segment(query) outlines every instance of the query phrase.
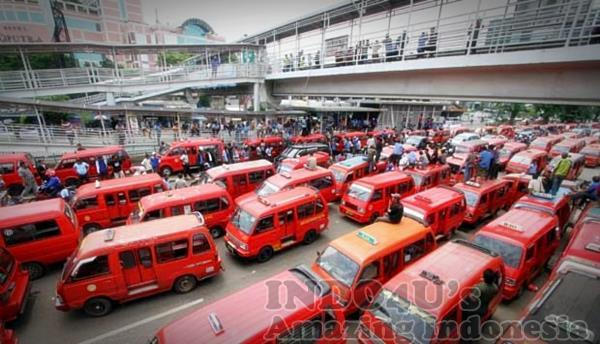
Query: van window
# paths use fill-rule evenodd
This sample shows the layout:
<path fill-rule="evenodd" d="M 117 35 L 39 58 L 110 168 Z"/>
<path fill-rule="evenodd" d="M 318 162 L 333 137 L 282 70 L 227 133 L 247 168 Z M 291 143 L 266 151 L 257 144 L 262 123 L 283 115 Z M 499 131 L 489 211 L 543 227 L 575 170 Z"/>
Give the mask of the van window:
<path fill-rule="evenodd" d="M 252 184 L 256 184 L 262 182 L 264 179 L 264 171 L 257 171 L 255 172 L 250 172 L 248 175 L 249 183 Z"/>
<path fill-rule="evenodd" d="M 224 210 L 229 208 L 229 202 L 227 198 L 223 197 L 220 199 L 221 203 L 221 207 L 220 209 Z"/>
<path fill-rule="evenodd" d="M 98 206 L 97 196 L 93 196 L 95 197 L 83 198 L 81 199 L 76 202 L 75 207 L 76 210 L 90 209 L 97 208 Z"/>
<path fill-rule="evenodd" d="M 452 205 L 450 209 L 450 216 L 454 216 L 458 214 L 461 208 L 461 207 L 460 203 L 456 203 Z"/>
<path fill-rule="evenodd" d="M 144 187 L 144 188 L 129 190 L 129 199 L 131 202 L 135 201 L 139 201 L 139 199 L 143 197 L 151 194 L 151 191 L 149 187 Z"/>
<path fill-rule="evenodd" d="M 298 218 L 298 219 L 302 219 L 313 215 L 314 213 L 314 202 L 309 203 L 298 206 L 297 210 Z"/>
<path fill-rule="evenodd" d="M 188 251 L 188 240 L 184 239 L 174 241 L 155 245 L 155 249 L 158 263 L 163 263 L 176 260 L 182 259 L 187 257 Z"/>
<path fill-rule="evenodd" d="M 183 206 L 173 206 L 175 207 L 171 207 L 171 216 L 176 216 L 185 214 L 184 213 L 184 211 Z"/>
<path fill-rule="evenodd" d="M 74 276 L 72 276 L 72 280 L 76 281 L 79 280 L 87 279 L 109 273 L 108 257 L 105 255 L 96 257 L 91 261 L 80 265 Z"/>
<path fill-rule="evenodd" d="M 331 176 L 327 176 L 319 178 L 313 180 L 309 182 L 310 185 L 320 190 L 323 189 L 331 187 L 333 183 Z"/>
<path fill-rule="evenodd" d="M 5 244 L 8 246 L 16 245 L 38 240 L 42 240 L 48 238 L 60 235 L 60 228 L 55 220 L 47 220 L 31 224 L 27 224 L 12 228 L 3 229 L 2 232 Z"/>
<path fill-rule="evenodd" d="M 279 224 L 282 225 L 284 224 L 293 222 L 294 218 L 294 211 L 293 209 L 289 209 L 279 213 L 278 216 Z"/>
<path fill-rule="evenodd" d="M 377 189 L 379 190 L 375 190 L 371 199 L 373 201 L 381 200 L 383 198 L 383 194 L 382 189 Z"/>
<path fill-rule="evenodd" d="M 244 174 L 240 175 L 237 175 L 233 176 L 233 184 L 236 185 L 246 185 L 247 183 L 246 179 L 246 175 Z"/>
<path fill-rule="evenodd" d="M 75 159 L 67 159 L 61 161 L 58 166 L 59 169 L 71 169 L 76 161 Z"/>
<path fill-rule="evenodd" d="M 119 254 L 119 258 L 120 262 L 122 268 L 127 269 L 128 269 L 132 268 L 136 266 L 136 262 L 135 257 L 132 251 L 124 251 Z"/>
<path fill-rule="evenodd" d="M 393 194 L 397 192 L 397 191 L 400 186 L 398 185 L 394 185 L 396 186 L 390 186 L 385 189 L 386 195 L 389 197 Z"/>
<path fill-rule="evenodd" d="M 441 320 L 440 324 L 439 339 L 449 339 L 457 326 L 457 307 L 455 307 Z"/>
<path fill-rule="evenodd" d="M 220 200 L 219 198 L 216 198 L 212 199 L 199 201 L 194 204 L 194 210 L 197 211 L 203 213 L 201 214 L 214 212 L 219 210 L 221 206 Z"/>
<path fill-rule="evenodd" d="M 360 284 L 364 282 L 370 281 L 378 277 L 378 264 L 377 262 L 373 262 L 364 269 L 358 282 Z"/>
<path fill-rule="evenodd" d="M 390 276 L 393 271 L 397 268 L 399 259 L 398 259 L 401 253 L 399 250 L 388 255 L 383 258 L 384 269 L 384 273 L 386 276 Z"/>
<path fill-rule="evenodd" d="M 484 204 L 487 203 L 488 199 L 488 193 L 484 193 L 481 197 L 480 200 L 480 204 Z"/>
<path fill-rule="evenodd" d="M 546 235 L 546 241 L 548 244 L 552 244 L 556 239 L 557 238 L 556 231 L 553 229 L 551 229 Z"/>
<path fill-rule="evenodd" d="M 138 250 L 138 254 L 140 261 L 141 265 L 146 268 L 150 268 L 153 265 L 151 252 L 149 248 L 147 247 L 143 247 L 145 248 L 141 248 Z"/>
<path fill-rule="evenodd" d="M 118 200 L 120 205 L 124 205 L 127 204 L 127 200 L 126 196 L 124 192 L 120 192 L 117 194 Z"/>
<path fill-rule="evenodd" d="M 104 196 L 106 205 L 109 206 L 113 206 L 115 205 L 115 201 L 114 196 L 109 194 L 105 194 Z"/>
<path fill-rule="evenodd" d="M 14 170 L 14 164 L 12 163 L 1 163 L 0 166 L 0 174 L 8 174 L 13 172 Z"/>
<path fill-rule="evenodd" d="M 162 214 L 162 210 L 160 209 L 156 209 L 158 210 L 151 211 L 147 213 L 146 214 L 143 219 L 143 221 L 149 221 L 159 219 L 163 217 Z"/>
<path fill-rule="evenodd" d="M 200 233 L 196 234 L 192 237 L 192 250 L 193 254 L 199 254 L 210 250 L 210 245 L 207 239 L 204 234 Z"/>
<path fill-rule="evenodd" d="M 316 206 L 315 213 L 318 213 L 316 214 L 323 212 L 324 208 L 324 205 L 321 199 L 317 199 L 315 203 Z"/>
<path fill-rule="evenodd" d="M 534 257 L 535 247 L 536 246 L 531 246 L 533 247 L 529 247 L 526 252 L 526 256 L 525 260 L 527 261 L 533 258 Z"/>
<path fill-rule="evenodd" d="M 420 257 L 424 254 L 425 250 L 424 244 L 424 240 L 420 240 L 416 242 L 412 244 L 411 244 L 404 249 L 404 263 L 409 263 Z"/>
<path fill-rule="evenodd" d="M 269 216 L 264 218 L 259 221 L 256 227 L 256 233 L 260 233 L 265 232 L 272 229 L 274 225 L 274 219 L 273 214 Z"/>
<path fill-rule="evenodd" d="M 161 184 L 157 184 L 152 188 L 154 188 L 154 192 L 159 193 L 159 192 L 163 192 L 164 190 L 163 185 Z"/>

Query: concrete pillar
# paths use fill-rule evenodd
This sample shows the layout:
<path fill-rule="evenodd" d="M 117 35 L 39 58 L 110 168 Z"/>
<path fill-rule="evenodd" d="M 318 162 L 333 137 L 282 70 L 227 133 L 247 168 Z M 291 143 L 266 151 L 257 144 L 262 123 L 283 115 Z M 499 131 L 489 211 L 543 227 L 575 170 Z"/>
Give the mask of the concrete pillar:
<path fill-rule="evenodd" d="M 260 85 L 258 82 L 253 84 L 253 110 L 256 111 L 260 111 L 260 97 L 259 95 Z"/>
<path fill-rule="evenodd" d="M 114 106 L 116 105 L 115 96 L 114 98 L 114 93 L 110 92 L 107 92 L 106 95 L 106 104 L 109 106 Z"/>

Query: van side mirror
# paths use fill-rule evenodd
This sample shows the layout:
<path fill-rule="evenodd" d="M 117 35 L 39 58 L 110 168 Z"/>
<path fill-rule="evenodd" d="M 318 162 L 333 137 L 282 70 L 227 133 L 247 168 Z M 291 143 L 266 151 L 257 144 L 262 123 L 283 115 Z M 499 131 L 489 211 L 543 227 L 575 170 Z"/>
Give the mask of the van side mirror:
<path fill-rule="evenodd" d="M 531 284 L 528 284 L 527 288 L 528 290 L 533 292 L 537 292 L 539 291 L 539 287 L 533 283 L 529 283 Z"/>

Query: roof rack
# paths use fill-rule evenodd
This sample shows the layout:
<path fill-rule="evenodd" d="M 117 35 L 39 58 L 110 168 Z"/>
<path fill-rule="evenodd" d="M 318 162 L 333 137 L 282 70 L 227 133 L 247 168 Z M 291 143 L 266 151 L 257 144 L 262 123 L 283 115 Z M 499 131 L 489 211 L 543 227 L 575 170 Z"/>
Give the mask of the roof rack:
<path fill-rule="evenodd" d="M 278 174 L 282 175 L 281 176 L 287 179 L 291 179 L 291 175 L 287 172 L 282 172 Z"/>
<path fill-rule="evenodd" d="M 115 235 L 115 230 L 113 229 L 108 229 L 104 231 L 104 241 L 107 242 L 111 241 L 114 239 Z"/>
<path fill-rule="evenodd" d="M 458 244 L 472 248 L 489 255 L 493 257 L 497 257 L 499 253 L 497 253 L 477 244 L 466 240 L 460 239 L 456 239 L 451 242 Z"/>
<path fill-rule="evenodd" d="M 500 223 L 500 225 L 511 230 L 517 231 L 522 233 L 524 230 L 522 226 L 518 225 L 508 221 L 504 221 Z"/>

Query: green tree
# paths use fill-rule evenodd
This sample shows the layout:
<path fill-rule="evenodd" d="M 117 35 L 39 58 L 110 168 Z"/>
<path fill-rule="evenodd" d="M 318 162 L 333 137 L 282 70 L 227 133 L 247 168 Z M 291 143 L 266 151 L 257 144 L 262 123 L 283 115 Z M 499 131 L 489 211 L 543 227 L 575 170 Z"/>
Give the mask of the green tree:
<path fill-rule="evenodd" d="M 520 115 L 524 115 L 527 114 L 527 108 L 525 104 L 521 103 L 496 103 L 494 108 L 501 113 L 507 113 L 509 116 L 509 123 L 514 125 L 515 118 Z"/>
<path fill-rule="evenodd" d="M 192 54 L 184 52 L 177 52 L 169 51 L 165 53 L 165 58 L 167 66 L 170 66 L 179 64 L 185 60 L 193 56 Z M 158 63 L 161 67 L 163 64 L 163 60 L 161 57 L 158 62 Z"/>

